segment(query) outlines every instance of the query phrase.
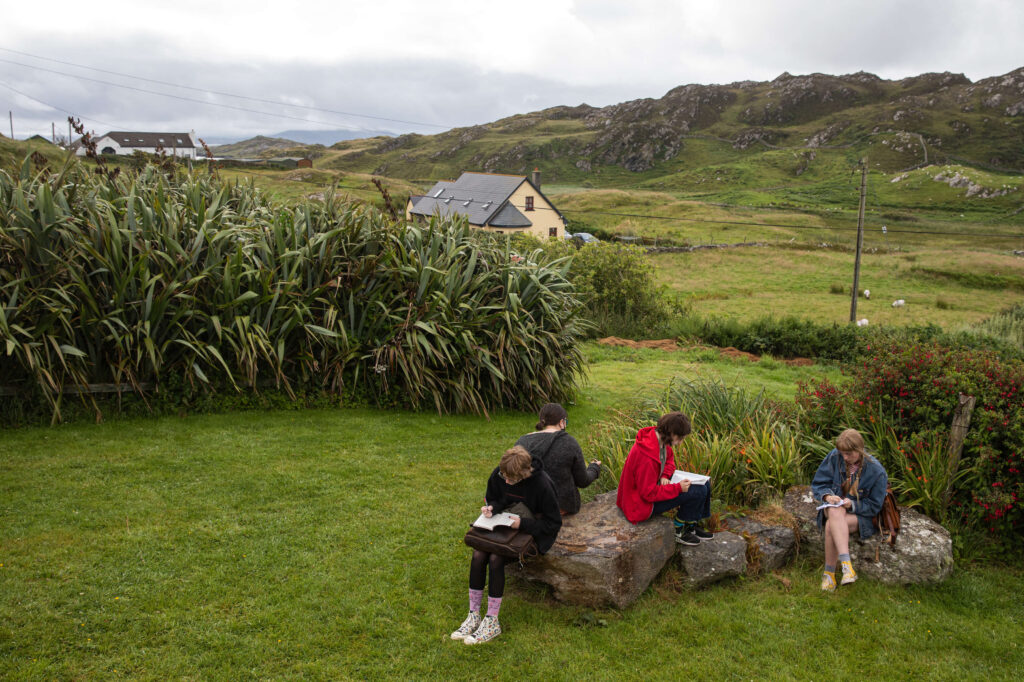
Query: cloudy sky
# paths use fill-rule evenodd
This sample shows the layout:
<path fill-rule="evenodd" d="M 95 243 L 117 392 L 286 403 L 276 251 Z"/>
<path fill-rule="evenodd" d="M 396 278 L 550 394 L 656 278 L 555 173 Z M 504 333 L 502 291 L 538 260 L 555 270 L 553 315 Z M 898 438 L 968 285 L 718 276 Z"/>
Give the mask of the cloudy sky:
<path fill-rule="evenodd" d="M 214 140 L 298 129 L 432 133 L 561 104 L 601 106 L 642 97 L 659 97 L 676 85 L 772 79 L 781 72 L 841 74 L 864 70 L 892 80 L 929 71 L 963 72 L 974 81 L 1024 66 L 1019 37 L 1024 33 L 1024 4 L 1016 0 L 863 0 L 856 2 L 789 0 L 521 0 L 515 4 L 473 0 L 297 0 L 293 2 L 198 0 L 102 0 L 86 3 L 49 0 L 44 6 L 20 0 L 6 4 L 0 23 L 0 103 L 13 113 L 15 137 L 66 131 L 67 111 L 76 114 L 91 130 L 192 130 Z M 2 122 L 0 133 L 9 134 L 9 121 Z"/>

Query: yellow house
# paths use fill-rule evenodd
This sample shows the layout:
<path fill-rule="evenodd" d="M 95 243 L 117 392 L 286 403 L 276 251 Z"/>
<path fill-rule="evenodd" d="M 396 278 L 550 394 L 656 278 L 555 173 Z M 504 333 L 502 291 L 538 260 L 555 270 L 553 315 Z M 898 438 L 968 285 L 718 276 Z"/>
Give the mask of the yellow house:
<path fill-rule="evenodd" d="M 439 181 L 426 195 L 410 197 L 405 217 L 410 221 L 424 221 L 434 216 L 464 215 L 470 224 L 480 229 L 501 234 L 528 233 L 538 237 L 564 238 L 566 221 L 562 215 L 540 191 L 540 171 L 534 170 L 531 177 L 484 173 L 464 172 L 456 181 Z"/>

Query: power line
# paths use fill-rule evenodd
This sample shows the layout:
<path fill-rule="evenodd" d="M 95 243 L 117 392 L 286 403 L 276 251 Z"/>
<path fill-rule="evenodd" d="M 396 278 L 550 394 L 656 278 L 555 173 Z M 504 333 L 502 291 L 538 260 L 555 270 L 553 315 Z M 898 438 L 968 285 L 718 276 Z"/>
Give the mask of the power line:
<path fill-rule="evenodd" d="M 61 107 L 50 104 L 17 89 L 4 81 L 0 81 L 0 85 L 6 86 L 9 90 L 50 108 L 67 114 L 75 118 L 76 114 Z M 80 117 L 81 119 L 103 124 L 112 128 L 117 128 L 121 126 L 102 121 L 97 119 L 85 117 Z"/>
<path fill-rule="evenodd" d="M 207 89 L 129 74 L 41 56 L 4 47 L 0 47 L 0 51 L 26 56 L 41 60 L 142 81 L 190 90 L 198 92 L 270 104 L 363 118 L 445 129 L 453 127 L 444 125 L 402 120 L 365 114 L 356 113 L 283 102 Z M 26 65 L 22 65 L 31 68 L 39 68 Z"/>
<path fill-rule="evenodd" d="M 142 93 L 155 95 L 189 102 L 267 116 L 330 126 L 338 126 L 343 124 L 335 121 L 331 122 L 301 117 L 280 113 L 275 113 L 244 107 L 208 101 L 189 97 L 145 89 L 81 75 L 27 64 L 6 59 L 0 58 L 1 62 L 76 79 L 98 83 Z M 329 110 L 315 109 L 321 111 L 328 111 L 345 115 L 414 125 L 444 128 L 444 126 L 411 121 Z M 266 100 L 256 100 L 273 104 L 301 108 L 316 109 L 297 105 L 292 105 Z M 222 93 L 194 88 L 188 88 L 209 94 L 217 95 Z M 236 96 L 245 99 L 255 99 L 242 96 Z"/>

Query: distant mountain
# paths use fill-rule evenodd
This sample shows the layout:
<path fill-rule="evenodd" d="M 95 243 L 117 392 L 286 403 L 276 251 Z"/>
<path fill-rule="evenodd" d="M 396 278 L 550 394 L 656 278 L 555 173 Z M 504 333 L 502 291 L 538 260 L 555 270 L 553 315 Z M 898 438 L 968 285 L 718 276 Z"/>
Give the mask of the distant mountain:
<path fill-rule="evenodd" d="M 211 147 L 211 151 L 218 157 L 241 159 L 260 159 L 280 157 L 305 157 L 316 158 L 322 155 L 324 149 L 324 145 L 306 145 L 294 140 L 277 137 L 257 136 L 252 138 L 229 144 L 218 145 Z"/>
<path fill-rule="evenodd" d="M 317 144 L 328 146 L 340 141 L 381 136 L 395 136 L 391 132 L 367 129 L 353 130 L 342 130 L 288 130 L 274 133 L 272 137 L 284 138 L 306 144 Z"/>
<path fill-rule="evenodd" d="M 659 99 L 640 99 L 601 108 L 586 105 L 560 106 L 433 135 L 406 134 L 395 137 L 338 142 L 329 149 L 323 162 L 325 167 L 409 178 L 456 177 L 462 169 L 524 174 L 539 165 L 547 181 L 588 182 L 603 185 L 667 178 L 660 186 L 694 186 L 705 181 L 735 181 L 745 169 L 730 165 L 761 156 L 772 167 L 775 181 L 808 173 L 838 155 L 854 160 L 866 154 L 878 170 L 899 171 L 928 164 L 955 162 L 1020 171 L 1024 168 L 1024 71 L 1023 67 L 1007 74 L 972 82 L 962 74 L 933 72 L 890 82 L 866 72 L 835 76 L 819 73 L 795 76 L 786 72 L 769 82 L 742 81 L 724 85 L 687 85 L 674 88 Z"/>

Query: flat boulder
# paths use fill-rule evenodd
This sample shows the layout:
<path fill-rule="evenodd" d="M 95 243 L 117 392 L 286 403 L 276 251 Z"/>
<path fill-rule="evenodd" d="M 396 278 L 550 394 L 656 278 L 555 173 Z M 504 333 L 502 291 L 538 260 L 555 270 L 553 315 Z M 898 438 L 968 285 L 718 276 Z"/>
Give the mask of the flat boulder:
<path fill-rule="evenodd" d="M 863 541 L 851 537 L 850 550 L 851 558 L 859 574 L 886 584 L 910 584 L 942 582 L 951 575 L 954 564 L 951 536 L 947 530 L 935 521 L 911 508 L 900 507 L 901 529 L 894 546 L 881 542 L 878 534 Z M 782 506 L 798 520 L 802 545 L 808 552 L 824 557 L 824 539 L 816 524 L 817 510 L 809 486 L 793 486 L 786 493 Z"/>
<path fill-rule="evenodd" d="M 782 567 L 788 562 L 794 553 L 796 546 L 796 534 L 792 528 L 784 525 L 772 525 L 746 518 L 729 518 L 723 520 L 723 526 L 728 530 L 738 535 L 747 537 L 749 542 L 755 544 L 758 550 L 759 558 L 758 565 L 762 572 L 772 571 Z"/>
<path fill-rule="evenodd" d="M 701 587 L 731 577 L 739 576 L 745 573 L 747 565 L 746 557 L 747 543 L 742 537 L 731 532 L 723 531 L 715 533 L 712 539 L 703 541 L 694 546 L 681 546 L 679 550 L 680 561 L 688 582 L 692 587 Z"/>
<path fill-rule="evenodd" d="M 662 515 L 637 525 L 630 524 L 616 505 L 616 492 L 612 491 L 598 496 L 582 507 L 579 513 L 565 517 L 556 541 L 547 554 L 529 560 L 518 573 L 521 577 L 551 585 L 555 599 L 576 605 L 627 607 L 639 597 L 661 570 L 673 554 L 675 546 L 672 521 Z"/>

